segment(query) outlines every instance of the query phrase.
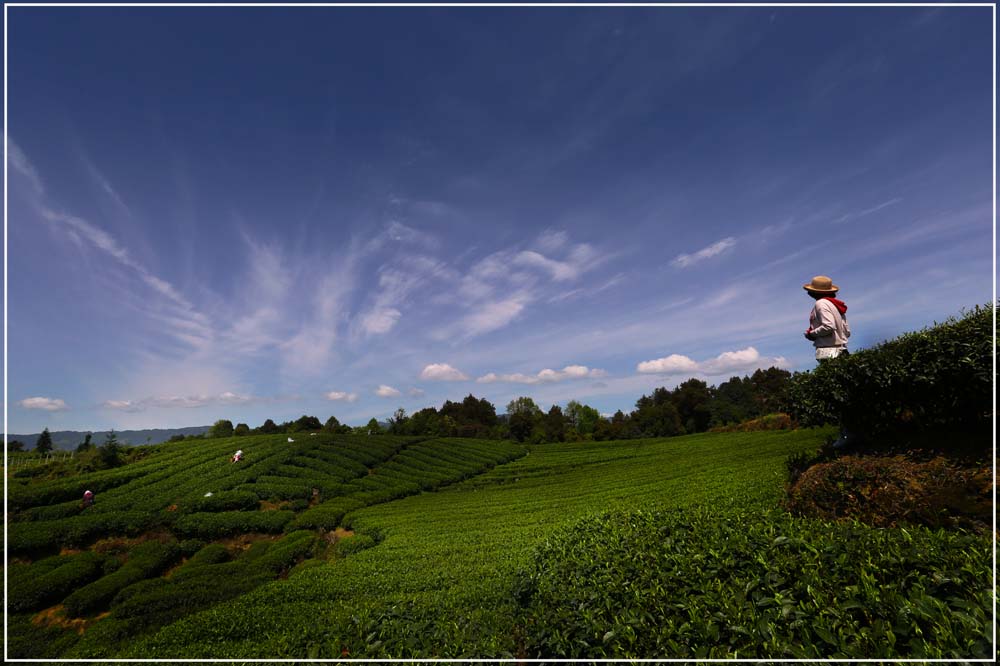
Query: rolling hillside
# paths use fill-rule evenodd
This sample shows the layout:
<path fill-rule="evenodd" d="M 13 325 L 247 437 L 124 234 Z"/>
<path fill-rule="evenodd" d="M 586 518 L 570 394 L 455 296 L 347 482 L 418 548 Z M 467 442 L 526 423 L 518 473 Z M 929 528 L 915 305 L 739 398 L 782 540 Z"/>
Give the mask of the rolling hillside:
<path fill-rule="evenodd" d="M 654 562 L 658 546 L 678 522 L 650 523 L 643 512 L 678 510 L 707 524 L 730 523 L 775 536 L 773 524 L 803 544 L 829 531 L 775 516 L 787 455 L 817 447 L 828 432 L 814 431 L 706 434 L 667 439 L 545 445 L 528 448 L 502 442 L 379 437 L 280 436 L 240 438 L 247 464 L 230 464 L 231 439 L 163 445 L 145 461 L 83 479 L 15 483 L 10 494 L 15 519 L 10 529 L 11 656 L 81 658 L 447 657 L 596 655 L 645 656 L 695 653 L 711 639 L 667 618 L 650 622 L 643 614 L 680 612 L 675 608 L 650 605 L 612 632 L 596 607 L 616 608 L 623 602 L 606 588 L 591 588 L 603 561 L 581 562 L 577 539 L 635 539 L 636 547 L 621 551 Z M 952 622 L 951 634 L 893 648 L 895 655 L 976 654 L 986 637 L 983 600 L 960 573 L 953 573 L 951 595 L 962 605 L 926 609 L 927 616 Z M 769 640 L 755 628 L 745 640 L 760 656 L 794 655 L 798 649 L 824 656 L 852 653 L 854 643 L 828 644 L 813 635 L 785 636 L 772 628 Z M 988 539 L 952 542 L 916 534 L 976 576 L 985 570 Z M 601 627 L 581 623 L 573 652 L 562 639 L 566 622 L 549 612 L 567 606 L 565 598 L 548 604 L 546 571 L 558 590 L 584 589 L 584 598 L 569 602 L 575 618 L 593 618 Z M 707 575 L 697 562 L 715 547 L 706 543 L 680 556 L 693 579 Z M 870 553 L 843 552 L 848 572 L 872 566 Z M 84 486 L 98 489 L 98 504 L 80 513 L 77 499 Z M 618 551 L 607 552 L 608 571 L 628 571 Z M 673 648 L 657 647 L 661 627 L 674 627 Z M 894 545 L 904 536 L 892 532 L 881 549 L 904 562 Z M 567 552 L 559 567 L 542 564 L 551 552 Z M 639 533 L 624 532 L 608 515 L 620 516 Z M 733 556 L 752 563 L 756 553 L 743 551 Z M 650 538 L 640 531 L 648 524 L 660 525 Z M 613 589 L 630 589 L 628 576 Z M 705 585 L 720 585 L 717 571 Z M 718 654 L 734 654 L 723 644 Z"/>

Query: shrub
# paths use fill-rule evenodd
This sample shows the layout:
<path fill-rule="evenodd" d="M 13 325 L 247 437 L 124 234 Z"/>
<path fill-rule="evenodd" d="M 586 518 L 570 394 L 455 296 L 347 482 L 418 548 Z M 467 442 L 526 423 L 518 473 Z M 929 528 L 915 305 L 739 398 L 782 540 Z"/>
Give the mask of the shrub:
<path fill-rule="evenodd" d="M 959 467 L 940 457 L 924 462 L 916 462 L 902 455 L 891 457 L 864 456 L 846 456 L 833 461 L 815 465 L 804 471 L 788 492 L 786 503 L 788 509 L 798 515 L 829 519 L 852 518 L 875 526 L 886 527 L 901 524 L 918 524 L 934 527 L 983 527 L 992 520 L 991 493 L 992 475 L 989 467 L 975 468 Z"/>
<path fill-rule="evenodd" d="M 178 507 L 178 512 L 183 514 L 205 512 L 217 512 L 251 510 L 258 507 L 259 499 L 257 494 L 248 490 L 233 490 L 218 492 L 209 497 L 201 496 L 182 502 Z"/>
<path fill-rule="evenodd" d="M 829 524 L 795 518 L 777 510 L 765 513 L 713 507 L 684 511 L 616 512 L 586 520 L 547 540 L 536 552 L 533 563 L 520 575 L 516 591 L 523 610 L 525 647 L 529 657 L 608 658 L 667 656 L 678 658 L 950 658 L 991 657 L 991 538 L 916 528 L 910 531 L 877 529 L 858 524 Z"/>
<path fill-rule="evenodd" d="M 15 585 L 13 580 L 8 593 L 8 611 L 12 613 L 40 609 L 60 600 L 72 590 L 101 576 L 105 558 L 89 551 L 75 555 L 55 558 L 47 558 L 45 567 L 39 569 L 45 573 L 22 577 Z M 60 564 L 47 571 L 55 561 Z"/>
<path fill-rule="evenodd" d="M 289 523 L 288 529 L 322 529 L 331 530 L 339 526 L 345 514 L 349 512 L 364 506 L 364 502 L 351 498 L 342 497 L 332 499 L 306 510 Z"/>
<path fill-rule="evenodd" d="M 68 615 L 78 617 L 106 607 L 119 592 L 128 586 L 159 573 L 177 557 L 180 552 L 176 542 L 161 543 L 153 541 L 143 543 L 132 550 L 126 563 L 118 570 L 76 590 L 63 601 Z"/>
<path fill-rule="evenodd" d="M 762 416 L 758 418 L 747 420 L 740 423 L 722 426 L 717 426 L 710 429 L 710 432 L 748 432 L 755 431 L 788 430 L 796 428 L 796 424 L 788 414 L 780 413 L 775 413 Z"/>
<path fill-rule="evenodd" d="M 960 319 L 951 319 L 934 327 L 906 334 L 877 346 L 823 362 L 814 371 L 797 374 L 790 384 L 789 397 L 792 416 L 806 426 L 837 422 L 850 431 L 864 436 L 873 447 L 926 445 L 932 439 L 940 449 L 955 449 L 971 440 L 978 449 L 986 449 L 991 439 L 992 358 L 996 342 L 993 336 L 994 306 L 975 307 Z"/>
<path fill-rule="evenodd" d="M 176 521 L 173 529 L 178 536 L 211 539 L 245 533 L 261 532 L 266 533 L 280 533 L 285 525 L 295 516 L 292 511 L 255 511 L 249 512 L 199 513 L 182 516 Z"/>
<path fill-rule="evenodd" d="M 119 512 L 99 514 L 85 513 L 75 517 L 55 520 L 11 523 L 8 532 L 8 550 L 17 553 L 38 551 L 60 545 L 69 546 L 83 546 L 98 536 L 134 536 L 145 531 L 156 523 L 156 516 L 143 512 Z"/>

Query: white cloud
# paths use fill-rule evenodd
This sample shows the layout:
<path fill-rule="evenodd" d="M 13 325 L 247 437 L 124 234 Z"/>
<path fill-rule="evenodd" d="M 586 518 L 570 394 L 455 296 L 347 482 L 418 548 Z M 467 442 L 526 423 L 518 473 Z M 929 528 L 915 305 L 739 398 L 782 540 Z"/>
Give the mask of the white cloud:
<path fill-rule="evenodd" d="M 53 412 L 56 411 L 63 411 L 69 409 L 64 400 L 55 398 L 41 397 L 30 397 L 17 402 L 22 408 L 32 410 L 40 410 Z"/>
<path fill-rule="evenodd" d="M 119 411 L 130 412 L 137 412 L 141 411 L 145 408 L 142 404 L 129 400 L 107 400 L 101 404 L 105 408 Z"/>
<path fill-rule="evenodd" d="M 737 242 L 735 237 L 727 237 L 700 250 L 692 254 L 681 254 L 674 258 L 671 263 L 675 266 L 681 268 L 685 268 L 717 255 L 733 247 Z"/>
<path fill-rule="evenodd" d="M 390 386 L 386 385 L 380 385 L 375 392 L 379 397 L 387 398 L 396 397 L 401 395 L 400 391 Z"/>
<path fill-rule="evenodd" d="M 331 401 L 342 401 L 352 403 L 358 399 L 358 395 L 352 392 L 338 391 L 331 391 L 325 394 L 325 398 Z"/>
<path fill-rule="evenodd" d="M 698 370 L 698 364 L 690 358 L 686 356 L 676 354 L 672 354 L 668 356 L 648 361 L 640 362 L 637 366 L 637 372 L 645 374 L 677 374 L 687 372 L 694 372 Z"/>
<path fill-rule="evenodd" d="M 363 316 L 361 320 L 361 326 L 364 331 L 369 334 L 383 334 L 388 332 L 394 327 L 401 317 L 401 313 L 398 309 L 392 308 L 376 308 Z"/>
<path fill-rule="evenodd" d="M 674 375 L 687 373 L 713 376 L 736 372 L 743 372 L 758 368 L 775 367 L 787 367 L 789 362 L 783 357 L 762 357 L 756 348 L 751 346 L 741 350 L 724 352 L 713 358 L 698 363 L 686 356 L 674 354 L 663 358 L 642 362 L 637 365 L 637 371 L 642 374 Z"/>
<path fill-rule="evenodd" d="M 420 375 L 420 379 L 434 381 L 462 381 L 467 380 L 470 378 L 459 370 L 446 363 L 436 363 L 425 366 Z"/>
<path fill-rule="evenodd" d="M 552 278 L 557 281 L 563 281 L 575 278 L 579 273 L 577 267 L 565 262 L 550 259 L 539 253 L 534 251 L 522 251 L 515 256 L 513 261 L 514 265 L 533 267 L 541 269 L 550 273 Z"/>
<path fill-rule="evenodd" d="M 30 182 L 36 194 L 41 195 L 44 191 L 41 180 L 36 170 L 18 145 L 7 135 L 7 143 L 8 163 L 18 172 Z"/>
<path fill-rule="evenodd" d="M 565 380 L 604 377 L 608 374 L 603 370 L 580 365 L 569 365 L 559 371 L 546 368 L 533 375 L 529 375 L 521 373 L 503 374 L 489 373 L 476 379 L 477 383 L 495 383 L 499 382 L 510 383 L 536 384 L 560 382 Z"/>
<path fill-rule="evenodd" d="M 536 241 L 536 246 L 541 250 L 549 252 L 555 251 L 566 245 L 568 241 L 568 234 L 564 231 L 560 231 L 548 229 L 541 233 Z"/>
<path fill-rule="evenodd" d="M 466 336 L 470 337 L 487 333 L 505 326 L 515 319 L 524 310 L 525 297 L 515 297 L 506 300 L 493 302 L 481 306 L 479 310 L 464 317 L 459 321 L 459 326 Z"/>
<path fill-rule="evenodd" d="M 407 393 L 409 396 L 417 398 L 425 396 L 425 391 L 419 388 L 413 387 L 408 390 Z"/>

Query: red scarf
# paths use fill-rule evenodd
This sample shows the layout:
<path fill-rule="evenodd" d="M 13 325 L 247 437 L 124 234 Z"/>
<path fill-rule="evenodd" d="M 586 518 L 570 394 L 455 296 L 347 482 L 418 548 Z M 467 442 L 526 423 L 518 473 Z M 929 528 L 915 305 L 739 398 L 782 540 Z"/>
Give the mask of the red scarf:
<path fill-rule="evenodd" d="M 825 297 L 820 300 L 827 300 L 834 304 L 835 306 L 842 315 L 846 314 L 847 308 L 846 303 L 834 297 Z"/>

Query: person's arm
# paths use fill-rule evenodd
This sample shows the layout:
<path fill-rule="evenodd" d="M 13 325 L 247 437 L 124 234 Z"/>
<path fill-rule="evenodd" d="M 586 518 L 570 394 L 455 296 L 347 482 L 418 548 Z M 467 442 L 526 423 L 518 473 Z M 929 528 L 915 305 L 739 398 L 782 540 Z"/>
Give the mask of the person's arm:
<path fill-rule="evenodd" d="M 815 338 L 824 337 L 832 334 L 836 329 L 836 321 L 833 317 L 839 316 L 839 312 L 835 314 L 835 309 L 833 305 L 828 303 L 823 306 L 823 301 L 817 301 L 815 308 L 819 325 L 813 328 L 811 332 Z"/>

